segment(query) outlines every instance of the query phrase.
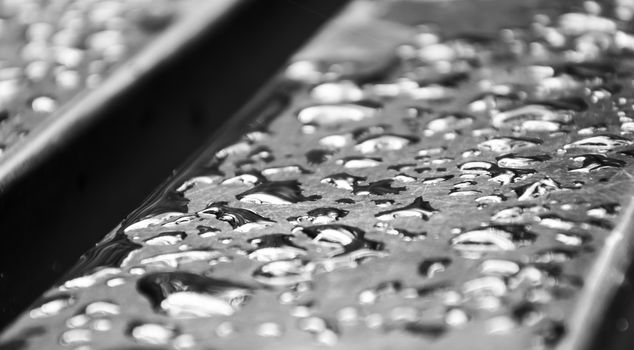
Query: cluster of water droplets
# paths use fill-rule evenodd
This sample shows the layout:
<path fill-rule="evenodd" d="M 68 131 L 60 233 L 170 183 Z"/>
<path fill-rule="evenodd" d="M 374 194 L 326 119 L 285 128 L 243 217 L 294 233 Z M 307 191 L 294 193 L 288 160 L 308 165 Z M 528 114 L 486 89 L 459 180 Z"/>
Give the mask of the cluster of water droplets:
<path fill-rule="evenodd" d="M 618 5 L 616 20 L 601 16 L 601 5 L 587 1 L 585 10 L 554 16 L 536 14 L 529 29 L 502 28 L 489 36 L 447 35 L 432 25 L 410 28 L 387 67 L 369 74 L 361 62 L 300 60 L 289 64 L 283 79 L 294 88 L 289 100 L 268 123 L 220 149 L 156 195 L 86 255 L 68 277 L 25 316 L 27 323 L 63 317 L 77 320 L 59 339 L 65 345 L 89 345 L 95 332 L 106 331 L 105 322 L 95 328 L 84 299 L 108 289 L 121 326 L 110 328 L 127 342 L 185 348 L 213 344 L 256 344 L 261 341 L 315 342 L 327 346 L 346 346 L 347 342 L 368 344 L 390 336 L 414 344 L 447 344 L 465 334 L 512 339 L 511 345 L 554 346 L 566 333 L 566 318 L 593 260 L 613 226 L 631 185 L 633 104 L 627 61 L 608 61 L 634 49 L 634 40 L 624 29 L 634 6 Z"/>

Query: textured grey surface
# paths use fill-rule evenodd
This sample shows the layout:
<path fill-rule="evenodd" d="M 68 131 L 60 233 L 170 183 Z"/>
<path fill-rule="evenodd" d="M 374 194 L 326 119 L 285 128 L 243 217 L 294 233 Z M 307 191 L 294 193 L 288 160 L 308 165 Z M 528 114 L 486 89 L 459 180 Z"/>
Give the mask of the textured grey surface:
<path fill-rule="evenodd" d="M 198 161 L 184 181 L 170 183 L 84 257 L 65 282 L 53 288 L 2 335 L 6 345 L 18 348 L 137 349 L 171 348 L 186 349 L 302 348 L 379 349 L 409 348 L 534 349 L 554 347 L 571 336 L 595 288 L 603 258 L 622 234 L 632 190 L 632 53 L 634 37 L 628 34 L 634 3 L 622 2 L 613 7 L 592 2 L 513 2 L 500 0 L 467 2 L 357 1 L 291 62 L 283 74 L 285 102 L 272 116 L 260 120 L 238 140 Z"/>

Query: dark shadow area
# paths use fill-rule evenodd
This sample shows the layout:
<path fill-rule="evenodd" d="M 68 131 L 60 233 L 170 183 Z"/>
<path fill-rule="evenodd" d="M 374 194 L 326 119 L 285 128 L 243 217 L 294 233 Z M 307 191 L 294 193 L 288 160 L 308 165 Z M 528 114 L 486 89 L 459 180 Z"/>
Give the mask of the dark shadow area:
<path fill-rule="evenodd" d="M 95 113 L 94 122 L 79 136 L 68 141 L 68 145 L 13 183 L 0 197 L 0 220 L 4 237 L 0 249 L 0 326 L 4 327 L 72 266 L 82 253 L 99 241 L 180 165 L 211 137 L 218 128 L 236 113 L 329 16 L 344 5 L 345 1 L 305 0 L 299 1 L 257 1 L 251 2 L 223 24 L 222 29 L 211 32 L 199 43 L 105 109 Z"/>

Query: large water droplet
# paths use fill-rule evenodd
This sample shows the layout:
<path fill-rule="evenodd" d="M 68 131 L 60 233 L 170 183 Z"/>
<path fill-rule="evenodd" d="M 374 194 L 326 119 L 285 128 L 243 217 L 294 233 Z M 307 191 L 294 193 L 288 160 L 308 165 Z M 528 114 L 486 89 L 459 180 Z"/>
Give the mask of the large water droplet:
<path fill-rule="evenodd" d="M 257 237 L 249 240 L 250 243 L 257 247 L 248 254 L 249 258 L 259 261 L 265 262 L 281 260 L 290 260 L 306 254 L 306 250 L 305 249 L 294 244 L 291 239 L 294 236 L 287 234 L 268 234 L 268 235 Z"/>
<path fill-rule="evenodd" d="M 260 229 L 271 225 L 276 222 L 264 217 L 250 210 L 241 208 L 229 207 L 226 202 L 215 202 L 207 205 L 207 208 L 197 213 L 202 216 L 207 215 L 211 215 L 222 221 L 229 223 L 233 229 L 239 232 L 247 232 L 254 229 Z"/>
<path fill-rule="evenodd" d="M 328 104 L 311 106 L 301 109 L 297 114 L 299 121 L 305 124 L 330 125 L 334 125 L 343 123 L 356 122 L 368 119 L 375 116 L 380 106 L 375 103 L 357 104 L 347 103 L 349 104 Z"/>
<path fill-rule="evenodd" d="M 613 135 L 600 135 L 598 136 L 594 136 L 579 140 L 569 144 L 564 145 L 564 149 L 578 149 L 602 153 L 614 150 L 616 148 L 632 145 L 632 141 L 628 139 L 619 136 Z"/>
<path fill-rule="evenodd" d="M 375 216 L 380 220 L 393 220 L 399 218 L 413 217 L 422 219 L 423 220 L 428 220 L 437 210 L 432 207 L 428 201 L 424 201 L 422 197 L 417 197 L 412 203 L 408 205 L 403 207 L 377 213 Z"/>
<path fill-rule="evenodd" d="M 251 288 L 240 284 L 224 280 L 215 279 L 186 272 L 158 272 L 145 275 L 138 280 L 137 285 L 138 291 L 147 298 L 155 309 L 172 317 L 181 318 L 188 318 L 209 317 L 221 315 L 226 316 L 231 315 L 241 308 L 249 299 L 252 294 Z"/>
<path fill-rule="evenodd" d="M 536 239 L 536 235 L 526 230 L 524 226 L 520 225 L 505 225 L 503 226 L 491 226 L 479 228 L 462 233 L 451 239 L 450 242 L 454 249 L 468 253 L 477 253 L 514 250 L 520 246 L 528 244 Z"/>
<path fill-rule="evenodd" d="M 380 151 L 394 151 L 399 150 L 410 144 L 418 141 L 418 139 L 414 137 L 391 134 L 382 134 L 384 135 L 371 136 L 367 138 L 360 140 L 355 147 L 355 149 L 364 154 L 374 153 Z"/>
<path fill-rule="evenodd" d="M 538 139 L 527 138 L 513 137 L 496 137 L 498 138 L 493 138 L 478 144 L 478 148 L 483 150 L 490 151 L 497 153 L 506 153 L 516 151 L 522 149 L 536 146 L 541 144 L 543 142 Z"/>

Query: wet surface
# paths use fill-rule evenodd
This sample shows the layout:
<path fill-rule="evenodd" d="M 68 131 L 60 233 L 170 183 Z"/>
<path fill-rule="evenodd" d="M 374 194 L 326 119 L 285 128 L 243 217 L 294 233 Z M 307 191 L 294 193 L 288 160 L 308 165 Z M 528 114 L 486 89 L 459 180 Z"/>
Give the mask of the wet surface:
<path fill-rule="evenodd" d="M 161 1 L 138 0 L 128 1 L 55 1 L 31 0 L 23 1 L 7 0 L 0 3 L 0 154 L 25 137 L 38 125 L 45 121 L 67 102 L 80 93 L 95 88 L 116 69 L 159 34 L 176 22 L 195 4 L 197 0 Z"/>
<path fill-rule="evenodd" d="M 467 340 L 470 348 L 552 349 L 566 339 L 580 296 L 588 287 L 588 277 L 629 203 L 632 186 L 634 129 L 631 69 L 634 38 L 630 33 L 634 4 L 622 0 L 614 6 L 592 2 L 532 2 L 528 5 L 505 1 L 448 2 L 395 1 L 375 2 L 358 1 L 292 61 L 282 75 L 290 98 L 275 114 L 259 120 L 236 143 L 209 150 L 191 169 L 179 176 L 88 253 L 74 270 L 2 335 L 7 348 L 52 348 L 95 349 L 124 348 L 229 349 L 256 348 L 464 348 Z M 478 13 L 499 14 L 501 20 L 481 23 Z M 350 44 L 335 53 L 328 46 Z"/>

